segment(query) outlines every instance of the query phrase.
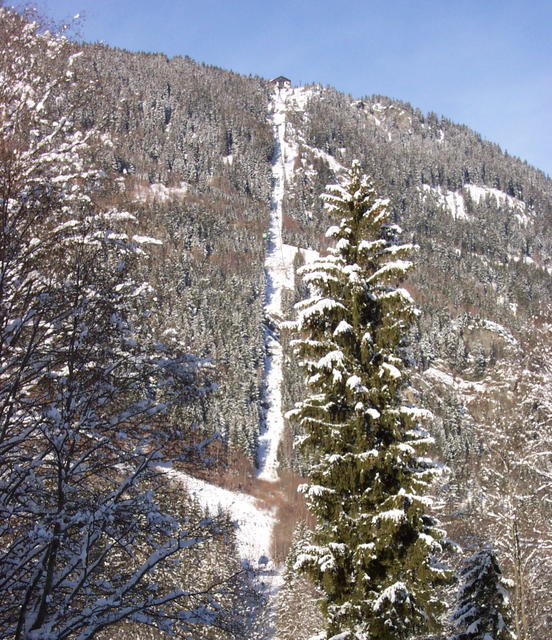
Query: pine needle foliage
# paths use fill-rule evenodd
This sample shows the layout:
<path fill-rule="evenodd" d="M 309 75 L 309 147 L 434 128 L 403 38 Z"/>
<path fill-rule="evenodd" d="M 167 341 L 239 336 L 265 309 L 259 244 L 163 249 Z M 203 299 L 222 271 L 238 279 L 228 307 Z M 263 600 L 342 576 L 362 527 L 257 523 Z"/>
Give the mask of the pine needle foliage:
<path fill-rule="evenodd" d="M 419 424 L 429 413 L 403 403 L 402 392 L 407 382 L 403 350 L 405 336 L 417 312 L 408 291 L 397 286 L 413 266 L 408 257 L 415 247 L 398 243 L 399 227 L 391 223 L 387 200 L 379 198 L 370 179 L 363 174 L 360 164 L 356 161 L 341 184 L 329 186 L 324 198 L 327 211 L 341 221 L 326 233 L 337 241 L 327 257 L 322 257 L 299 270 L 312 295 L 296 305 L 297 319 L 287 325 L 298 336 L 292 343 L 301 366 L 307 375 L 307 395 L 288 415 L 302 430 L 299 446 L 310 465 L 308 483 L 303 487 L 309 506 L 318 521 L 312 544 L 305 544 L 295 567 L 307 572 L 324 593 L 323 612 L 327 619 L 326 637 L 355 638 L 362 640 L 398 640 L 437 628 L 440 609 L 434 586 L 449 581 L 450 572 L 434 563 L 433 556 L 441 550 L 444 533 L 426 512 L 432 501 L 424 496 L 440 469 L 426 455 L 433 440 Z"/>
<path fill-rule="evenodd" d="M 466 561 L 459 574 L 460 582 L 457 607 L 452 616 L 452 622 L 457 632 L 452 635 L 451 640 L 514 640 L 515 636 L 512 631 L 510 603 L 506 580 L 502 577 L 496 556 L 493 550 L 489 548 L 483 548 L 476 552 Z"/>

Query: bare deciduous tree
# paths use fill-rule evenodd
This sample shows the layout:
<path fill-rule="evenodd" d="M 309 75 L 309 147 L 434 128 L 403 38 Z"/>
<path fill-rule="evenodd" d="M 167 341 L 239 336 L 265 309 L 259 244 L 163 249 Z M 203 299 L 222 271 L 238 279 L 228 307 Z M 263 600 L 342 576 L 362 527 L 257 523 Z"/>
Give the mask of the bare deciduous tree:
<path fill-rule="evenodd" d="M 196 550 L 228 529 L 220 518 L 174 515 L 160 505 L 155 493 L 163 483 L 158 470 L 171 439 L 168 423 L 172 408 L 187 403 L 207 391 L 202 361 L 184 352 L 173 337 L 169 347 L 148 329 L 147 318 L 155 304 L 150 286 L 134 277 L 137 262 L 153 239 L 133 234 L 134 216 L 101 205 L 102 175 L 91 163 L 92 145 L 109 143 L 98 135 L 79 131 L 69 117 L 75 55 L 67 39 L 49 34 L 16 13 L 0 8 L 0 327 L 0 638 L 33 639 L 91 638 L 118 621 L 130 620 L 164 629 L 190 630 L 196 625 L 218 624 L 224 614 L 216 602 L 217 578 L 193 588 L 165 588 L 163 570 L 170 558 L 185 562 L 187 550 Z"/>

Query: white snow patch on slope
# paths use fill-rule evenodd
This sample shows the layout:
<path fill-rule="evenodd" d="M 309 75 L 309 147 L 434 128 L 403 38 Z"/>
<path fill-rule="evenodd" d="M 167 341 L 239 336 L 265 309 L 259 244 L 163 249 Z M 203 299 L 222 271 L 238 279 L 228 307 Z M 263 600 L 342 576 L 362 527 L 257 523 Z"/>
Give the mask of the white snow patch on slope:
<path fill-rule="evenodd" d="M 308 147 L 315 156 L 326 161 L 330 168 L 334 173 L 338 175 L 346 171 L 345 167 L 335 159 L 332 155 L 325 152 L 317 148 L 311 147 L 307 145 L 303 145 Z"/>
<path fill-rule="evenodd" d="M 458 383 L 458 387 L 463 395 L 465 400 L 471 400 L 474 394 L 481 394 L 487 391 L 489 386 L 484 382 L 468 381 L 459 378 Z"/>
<path fill-rule="evenodd" d="M 464 199 L 461 193 L 448 191 L 440 187 L 432 187 L 426 184 L 422 184 L 422 192 L 426 194 L 430 194 L 436 197 L 440 204 L 450 212 L 454 219 L 467 219 L 468 217 L 465 207 Z"/>
<path fill-rule="evenodd" d="M 160 183 L 154 183 L 147 186 L 141 186 L 136 189 L 135 196 L 136 200 L 144 202 L 150 202 L 154 200 L 165 202 L 173 198 L 181 198 L 185 197 L 189 190 L 189 184 L 182 182 L 179 187 L 168 187 Z"/>
<path fill-rule="evenodd" d="M 464 193 L 467 193 L 477 204 L 489 197 L 495 198 L 498 207 L 506 207 L 513 210 L 515 217 L 521 225 L 525 226 L 530 222 L 530 217 L 527 213 L 526 204 L 522 201 L 509 195 L 504 192 L 494 188 L 470 184 L 463 185 L 463 191 L 449 191 L 441 187 L 432 187 L 426 184 L 421 184 L 422 194 L 431 194 L 450 212 L 454 219 L 469 219 L 465 205 L 465 197 Z"/>
<path fill-rule="evenodd" d="M 478 318 L 468 325 L 468 329 L 481 329 L 489 331 L 496 334 L 504 340 L 512 345 L 517 345 L 518 341 L 507 328 L 500 324 L 483 318 Z"/>
<path fill-rule="evenodd" d="M 312 87 L 300 87 L 277 90 L 272 104 L 278 107 L 273 117 L 273 123 L 285 121 L 284 136 L 280 139 L 281 151 L 284 161 L 284 172 L 286 181 L 290 181 L 299 169 L 309 171 L 304 157 L 298 161 L 301 149 L 309 152 L 317 158 L 324 160 L 336 175 L 346 171 L 345 167 L 330 154 L 322 150 L 307 144 L 302 134 L 295 130 L 291 122 L 286 119 L 286 113 L 292 112 L 302 115 L 303 119 L 307 119 L 305 112 L 308 101 L 322 89 L 318 86 Z M 339 150 L 343 154 L 344 148 Z"/>
<path fill-rule="evenodd" d="M 412 118 L 410 114 L 396 105 L 384 105 L 378 101 L 367 105 L 367 115 L 371 117 L 376 126 L 382 128 L 385 132 L 389 141 L 393 141 L 393 136 L 392 131 L 386 125 L 386 119 L 390 116 L 393 122 L 401 121 L 403 124 L 407 122 L 409 126 L 406 133 L 412 134 L 413 132 L 411 127 L 412 123 Z"/>
<path fill-rule="evenodd" d="M 294 262 L 297 254 L 301 254 L 303 263 L 307 264 L 316 260 L 320 255 L 318 251 L 311 249 L 307 249 L 287 244 L 282 244 L 281 265 L 274 265 L 274 271 L 280 274 L 280 278 L 281 286 L 291 290 L 295 290 L 295 273 Z"/>
<path fill-rule="evenodd" d="M 512 209 L 516 209 L 522 213 L 517 213 L 516 217 L 522 225 L 526 225 L 529 221 L 529 217 L 526 213 L 526 204 L 517 198 L 511 196 L 502 191 L 491 187 L 469 184 L 465 184 L 463 189 L 468 192 L 473 200 L 479 203 L 481 201 L 490 196 L 496 199 L 499 206 L 506 206 Z"/>
<path fill-rule="evenodd" d="M 301 87 L 291 88 L 287 90 L 286 101 L 288 109 L 292 109 L 296 111 L 304 111 L 308 102 L 315 93 L 319 92 L 319 87 Z"/>
<path fill-rule="evenodd" d="M 264 558 L 269 559 L 271 554 L 271 547 L 272 531 L 275 521 L 274 514 L 259 507 L 256 499 L 249 495 L 228 490 L 206 482 L 171 468 L 163 467 L 163 472 L 184 486 L 189 494 L 196 499 L 200 506 L 214 513 L 218 510 L 228 513 L 230 517 L 237 525 L 236 534 L 236 541 L 241 561 L 254 567 L 263 562 Z"/>
<path fill-rule="evenodd" d="M 433 367 L 430 367 L 424 371 L 423 375 L 441 383 L 447 386 L 451 387 L 455 386 L 455 382 L 453 376 L 437 368 Z"/>
<path fill-rule="evenodd" d="M 268 599 L 268 605 L 263 613 L 262 624 L 264 631 L 262 638 L 272 640 L 276 639 L 276 609 L 275 605 L 278 593 L 283 583 L 282 568 L 271 559 L 271 546 L 273 529 L 276 519 L 271 511 L 261 508 L 255 498 L 249 495 L 225 489 L 196 478 L 167 466 L 163 466 L 159 468 L 175 481 L 181 483 L 190 495 L 196 499 L 200 506 L 214 514 L 218 511 L 227 513 L 236 526 L 236 546 L 243 566 L 253 570 L 255 588 Z"/>
<path fill-rule="evenodd" d="M 441 384 L 455 390 L 465 403 L 469 403 L 479 395 L 487 391 L 488 387 L 484 381 L 472 381 L 466 380 L 459 376 L 454 376 L 436 367 L 430 367 L 423 372 L 424 378 L 429 379 L 431 382 Z"/>
<path fill-rule="evenodd" d="M 270 283 L 271 287 L 270 291 L 265 291 L 265 311 L 269 317 L 276 321 L 280 320 L 282 312 L 281 299 L 282 289 L 294 290 L 295 286 L 295 275 L 294 262 L 295 258 L 298 253 L 302 255 L 304 263 L 312 262 L 320 255 L 316 250 L 299 248 L 293 245 L 279 243 L 277 247 L 272 251 L 268 252 L 265 261 L 265 268 L 267 275 L 270 279 Z"/>

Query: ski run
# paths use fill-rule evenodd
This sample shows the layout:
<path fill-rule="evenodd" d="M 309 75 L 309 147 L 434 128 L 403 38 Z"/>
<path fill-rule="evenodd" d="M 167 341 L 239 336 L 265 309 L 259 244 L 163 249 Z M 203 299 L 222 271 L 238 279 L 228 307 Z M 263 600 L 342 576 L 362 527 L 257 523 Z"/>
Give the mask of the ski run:
<path fill-rule="evenodd" d="M 272 166 L 273 189 L 272 193 L 269 228 L 267 235 L 265 267 L 265 321 L 264 330 L 265 352 L 263 414 L 261 420 L 257 460 L 258 479 L 274 482 L 278 480 L 277 450 L 284 428 L 282 405 L 282 376 L 283 354 L 279 336 L 279 326 L 283 317 L 282 294 L 284 289 L 295 289 L 294 262 L 297 252 L 302 252 L 304 261 L 311 260 L 318 255 L 316 251 L 298 248 L 282 242 L 283 218 L 283 202 L 286 184 L 292 178 L 299 149 L 293 138 L 291 128 L 285 117 L 288 110 L 302 111 L 311 92 L 302 87 L 294 88 L 275 88 L 269 108 L 269 116 L 274 132 L 275 148 Z"/>
<path fill-rule="evenodd" d="M 269 110 L 275 141 L 275 149 L 272 167 L 273 185 L 269 227 L 267 237 L 265 267 L 265 314 L 264 337 L 265 344 L 264 399 L 264 414 L 261 421 L 257 463 L 258 467 L 258 477 L 263 480 L 274 481 L 278 480 L 277 463 L 277 448 L 283 431 L 282 398 L 281 390 L 283 355 L 278 335 L 278 326 L 282 316 L 282 291 L 285 286 L 293 285 L 293 261 L 289 262 L 289 251 L 284 252 L 282 240 L 282 209 L 286 176 L 286 160 L 291 161 L 285 139 L 286 119 L 285 115 L 287 94 L 291 89 L 283 88 L 276 88 Z"/>

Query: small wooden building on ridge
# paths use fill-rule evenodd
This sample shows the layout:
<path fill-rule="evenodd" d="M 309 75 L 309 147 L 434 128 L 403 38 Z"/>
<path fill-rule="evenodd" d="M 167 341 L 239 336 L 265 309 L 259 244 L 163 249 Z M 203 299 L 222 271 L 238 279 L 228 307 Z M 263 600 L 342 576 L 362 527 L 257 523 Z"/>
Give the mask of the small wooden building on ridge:
<path fill-rule="evenodd" d="M 270 81 L 270 84 L 274 85 L 279 89 L 286 88 L 290 88 L 291 86 L 291 80 L 283 76 L 278 76 Z"/>

